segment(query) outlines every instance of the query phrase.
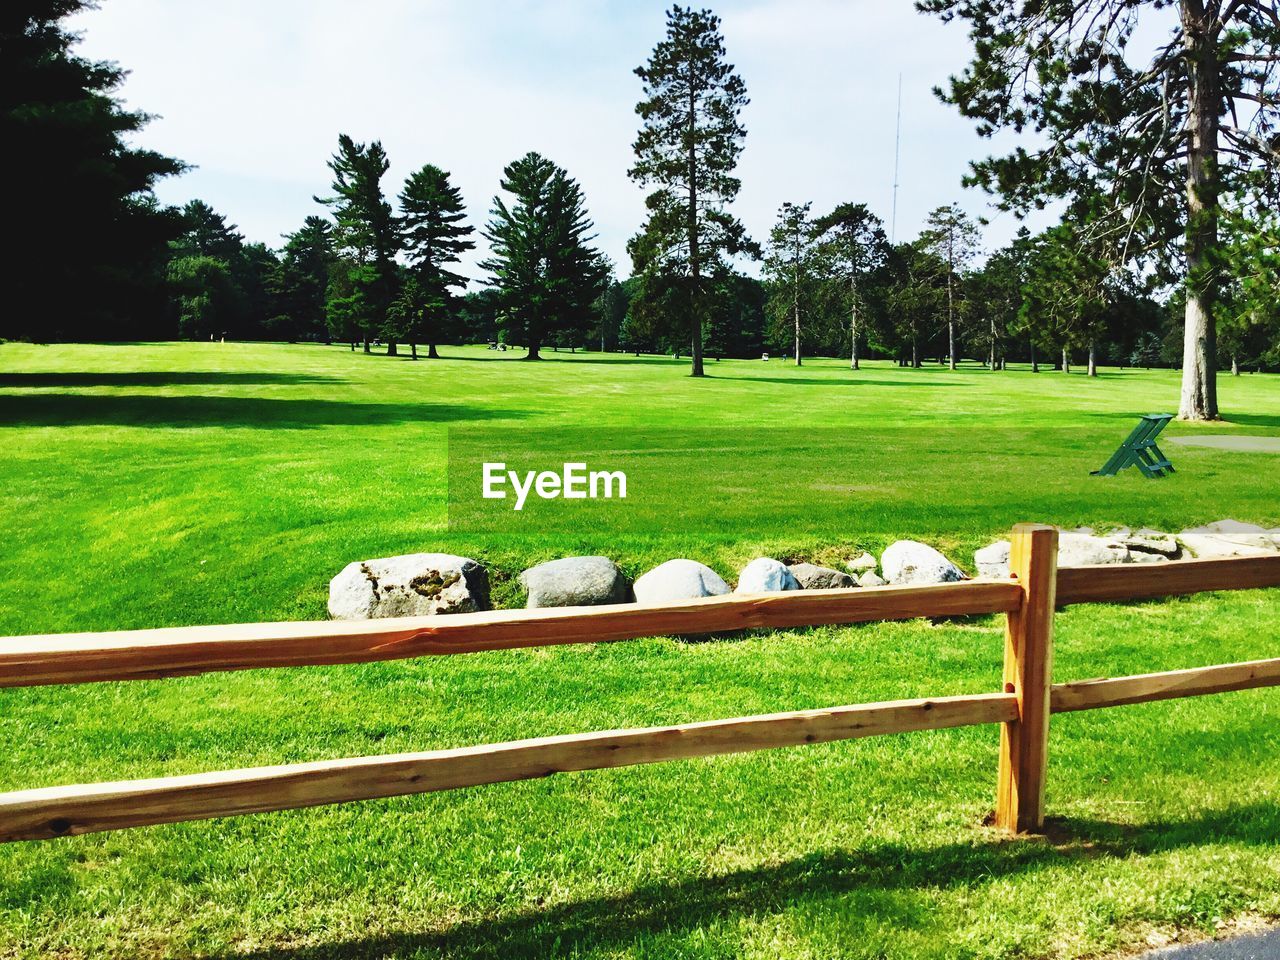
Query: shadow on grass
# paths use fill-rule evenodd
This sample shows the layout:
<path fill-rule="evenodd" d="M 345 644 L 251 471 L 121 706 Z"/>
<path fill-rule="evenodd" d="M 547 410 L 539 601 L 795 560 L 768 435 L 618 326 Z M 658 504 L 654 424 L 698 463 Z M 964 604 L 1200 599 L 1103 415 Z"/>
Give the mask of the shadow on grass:
<path fill-rule="evenodd" d="M 789 376 L 785 373 L 777 377 L 735 376 L 718 376 L 712 370 L 708 375 L 708 379 L 723 381 L 754 382 L 781 385 L 803 385 L 851 387 L 858 386 L 873 388 L 886 387 L 951 387 L 957 384 L 923 380 L 869 380 L 856 377 L 843 377 L 837 374 L 827 378 Z"/>
<path fill-rule="evenodd" d="M 647 936 L 675 936 L 736 918 L 763 917 L 810 903 L 839 900 L 853 930 L 858 926 L 923 927 L 930 925 L 937 887 L 966 887 L 1091 859 L 1148 855 L 1221 840 L 1271 846 L 1280 828 L 1280 809 L 1270 803 L 1231 807 L 1182 821 L 1156 821 L 1134 825 L 1079 818 L 1051 819 L 1044 836 L 1012 841 L 990 834 L 977 834 L 973 842 L 922 849 L 900 844 L 885 844 L 861 850 L 828 850 L 784 862 L 729 873 L 639 886 L 623 894 L 586 899 L 509 915 L 463 921 L 440 931 L 407 931 L 318 945 L 224 954 L 225 960 L 321 960 L 325 958 L 424 956 L 511 958 L 575 954 L 581 951 L 616 952 Z"/>
<path fill-rule="evenodd" d="M 157 387 L 187 385 L 246 385 L 338 383 L 347 382 L 341 378 L 322 375 L 282 373 L 203 371 L 135 371 L 131 372 L 66 372 L 0 373 L 0 388 L 22 388 L 51 387 L 75 388 L 84 387 Z"/>
<path fill-rule="evenodd" d="M 1268 427 L 1280 427 L 1280 416 L 1239 413 L 1228 413 L 1223 415 L 1224 421 L 1245 426 Z"/>
<path fill-rule="evenodd" d="M 441 423 L 445 422 L 524 418 L 527 411 L 481 407 L 455 403 L 366 403 L 319 400 L 200 396 L 33 394 L 29 395 L 0 395 L 0 427 L 25 426 L 29 427 L 94 425 L 185 428 L 217 426 L 269 429 L 301 429 L 332 425 L 382 425 L 421 422 Z"/>

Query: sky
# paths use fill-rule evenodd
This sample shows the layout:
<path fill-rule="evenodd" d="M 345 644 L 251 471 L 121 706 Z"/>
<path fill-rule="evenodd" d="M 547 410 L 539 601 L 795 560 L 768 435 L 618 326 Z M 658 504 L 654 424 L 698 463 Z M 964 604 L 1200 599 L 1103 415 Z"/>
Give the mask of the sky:
<path fill-rule="evenodd" d="M 167 204 L 206 199 L 249 239 L 275 247 L 309 215 L 325 211 L 313 198 L 329 194 L 328 161 L 344 131 L 359 141 L 380 139 L 392 160 L 385 191 L 394 197 L 409 172 L 428 162 L 450 171 L 478 228 L 486 220 L 503 166 L 532 149 L 544 153 L 581 182 L 600 246 L 627 276 L 626 242 L 644 220 L 643 189 L 628 179 L 641 85 L 633 72 L 664 34 L 666 2 L 651 0 L 279 0 L 221 0 L 217 4 L 163 0 L 102 0 L 100 8 L 77 15 L 69 25 L 82 33 L 81 55 L 116 61 L 130 72 L 119 94 L 128 106 L 156 116 L 134 142 L 189 162 L 192 171 L 162 183 L 156 193 Z M 955 109 L 938 101 L 931 90 L 965 65 L 970 51 L 964 28 L 916 13 L 910 0 L 718 0 L 727 54 L 745 81 L 751 101 L 742 114 L 748 133 L 739 167 L 743 188 L 732 209 L 759 241 L 765 239 L 782 202 L 812 202 L 816 214 L 844 201 L 865 202 L 902 241 L 916 236 L 929 210 L 955 201 L 976 216 L 989 216 L 984 245 L 992 250 L 1009 240 L 1020 222 L 991 208 L 986 195 L 960 185 L 970 159 L 1008 148 L 1012 140 L 984 141 Z M 896 220 L 893 185 L 899 74 L 902 118 Z M 478 278 L 484 241 L 462 270 Z"/>

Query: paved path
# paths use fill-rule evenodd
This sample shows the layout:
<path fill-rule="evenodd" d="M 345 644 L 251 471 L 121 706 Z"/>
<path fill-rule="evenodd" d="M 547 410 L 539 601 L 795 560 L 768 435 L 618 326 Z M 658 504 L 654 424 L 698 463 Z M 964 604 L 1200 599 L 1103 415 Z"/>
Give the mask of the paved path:
<path fill-rule="evenodd" d="M 1185 446 L 1207 447 L 1237 452 L 1251 452 L 1280 453 L 1280 437 L 1264 436 L 1215 435 L 1189 436 L 1166 437 L 1170 442 Z"/>
<path fill-rule="evenodd" d="M 1145 960 L 1280 960 L 1280 928 L 1269 931 L 1222 940 L 1165 948 L 1144 955 Z"/>

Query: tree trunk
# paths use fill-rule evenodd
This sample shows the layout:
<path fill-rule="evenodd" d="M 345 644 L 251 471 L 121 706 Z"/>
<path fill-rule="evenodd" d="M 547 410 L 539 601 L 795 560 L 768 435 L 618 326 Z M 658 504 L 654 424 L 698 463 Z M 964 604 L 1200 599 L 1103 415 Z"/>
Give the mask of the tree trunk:
<path fill-rule="evenodd" d="M 416 343 L 415 340 L 410 342 L 411 350 L 411 359 L 417 362 L 418 358 L 416 347 Z"/>
<path fill-rule="evenodd" d="M 437 351 L 436 344 L 433 342 L 428 345 L 428 358 L 433 359 L 439 359 L 439 355 Z"/>
<path fill-rule="evenodd" d="M 1088 360 L 1088 366 L 1087 371 L 1089 377 L 1098 377 L 1096 358 L 1096 344 L 1092 339 L 1089 343 Z"/>
<path fill-rule="evenodd" d="M 1030 343 L 1030 353 L 1032 373 L 1039 373 L 1039 368 L 1035 345 L 1034 341 Z"/>
<path fill-rule="evenodd" d="M 363 352 L 367 354 L 371 353 L 371 345 L 370 338 L 366 335 L 363 342 Z"/>
<path fill-rule="evenodd" d="M 996 371 L 997 355 L 997 338 L 995 321 L 993 316 L 990 321 L 991 348 L 990 349 L 990 361 L 989 365 L 992 372 Z"/>
<path fill-rule="evenodd" d="M 794 294 L 793 303 L 794 325 L 794 361 L 796 366 L 802 366 L 801 343 L 800 312 L 798 302 L 798 286 Z"/>
<path fill-rule="evenodd" d="M 1062 347 L 1062 354 L 1061 369 L 1063 373 L 1070 374 L 1070 355 L 1067 347 Z"/>
<path fill-rule="evenodd" d="M 956 361 L 955 328 L 953 306 L 952 272 L 953 268 L 949 266 L 948 279 L 948 332 L 949 344 L 948 359 L 949 369 L 955 370 L 957 366 Z"/>
<path fill-rule="evenodd" d="M 541 344 L 535 341 L 528 344 L 527 353 L 525 360 L 540 360 L 540 348 Z"/>
<path fill-rule="evenodd" d="M 699 291 L 701 278 L 700 269 L 700 252 L 697 217 L 697 174 L 696 139 L 693 134 L 696 126 L 696 95 L 694 85 L 690 84 L 687 122 L 689 130 L 687 158 L 688 192 L 687 228 L 689 247 L 690 271 L 690 286 L 691 377 L 704 377 L 702 350 L 702 328 Z"/>
<path fill-rule="evenodd" d="M 851 320 L 850 324 L 851 340 L 851 370 L 859 370 L 858 339 L 858 326 L 856 282 L 851 281 Z"/>
<path fill-rule="evenodd" d="M 387 356 L 398 356 L 397 344 L 395 341 L 388 341 L 386 353 Z"/>
<path fill-rule="evenodd" d="M 1210 420 L 1218 418 L 1216 387 L 1216 330 L 1212 310 L 1217 284 L 1212 259 L 1218 232 L 1218 190 L 1216 169 L 1219 129 L 1219 109 L 1217 36 L 1208 27 L 1202 0 L 1179 0 L 1189 77 L 1187 180 L 1188 216 L 1185 241 L 1187 271 L 1183 369 L 1179 420 Z"/>
<path fill-rule="evenodd" d="M 913 369 L 918 369 L 921 365 L 919 357 L 918 346 L 916 339 L 913 337 L 912 344 L 912 352 L 911 365 Z"/>
<path fill-rule="evenodd" d="M 1240 376 L 1240 371 L 1237 356 L 1233 354 L 1231 369 L 1232 376 Z"/>

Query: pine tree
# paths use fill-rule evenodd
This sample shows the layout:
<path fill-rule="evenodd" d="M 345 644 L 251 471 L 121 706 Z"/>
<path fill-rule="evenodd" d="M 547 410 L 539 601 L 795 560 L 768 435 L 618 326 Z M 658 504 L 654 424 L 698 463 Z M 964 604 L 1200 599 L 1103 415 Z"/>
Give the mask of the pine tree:
<path fill-rule="evenodd" d="M 413 359 L 417 359 L 416 343 L 426 341 L 430 358 L 438 357 L 436 346 L 445 317 L 452 312 L 453 288 L 466 288 L 466 278 L 450 270 L 449 266 L 458 262 L 461 255 L 476 245 L 470 238 L 474 228 L 464 224 L 465 208 L 459 189 L 450 183 L 449 173 L 428 163 L 410 176 L 400 194 L 401 226 L 412 284 L 406 286 L 408 323 L 402 334 L 410 341 Z"/>
<path fill-rule="evenodd" d="M 951 370 L 957 369 L 957 321 L 959 313 L 956 294 L 962 274 L 971 264 L 977 252 L 980 235 L 977 225 L 955 204 L 934 209 L 927 217 L 926 228 L 920 239 L 934 255 L 945 271 L 946 308 L 948 339 L 948 363 Z"/>
<path fill-rule="evenodd" d="M 814 225 L 818 238 L 818 255 L 823 264 L 823 274 L 839 285 L 839 300 L 843 300 L 849 319 L 851 369 L 859 370 L 860 315 L 866 312 L 866 296 L 864 286 L 869 276 L 885 262 L 888 245 L 881 220 L 869 211 L 865 204 L 845 203 L 839 205 L 825 216 L 818 218 Z"/>
<path fill-rule="evenodd" d="M 602 289 L 606 274 L 605 259 L 590 245 L 592 225 L 579 185 L 561 167 L 532 151 L 506 167 L 499 187 L 513 198 L 509 202 L 496 195 L 485 236 L 490 242 L 491 256 L 480 265 L 494 275 L 490 283 L 499 292 L 502 322 L 508 341 L 523 344 L 528 350 L 527 359 L 540 360 L 540 349 L 558 334 L 582 334 L 591 324 L 591 307 Z"/>
<path fill-rule="evenodd" d="M 8 0 L 0 9 L 0 181 L 6 185 L 4 217 L 6 231 L 13 240 L 2 262 L 6 308 L 0 316 L 0 338 L 101 339 L 156 334 L 163 311 L 163 283 L 168 241 L 181 230 L 176 210 L 159 206 L 152 191 L 157 181 L 185 170 L 183 163 L 152 151 L 130 147 L 127 141 L 151 119 L 145 113 L 124 110 L 114 95 L 126 73 L 116 64 L 86 60 L 73 52 L 77 37 L 63 28 L 62 20 L 94 5 L 86 0 Z"/>
<path fill-rule="evenodd" d="M 637 160 L 628 174 L 643 186 L 657 187 L 647 198 L 648 217 L 642 231 L 628 243 L 636 272 L 663 276 L 662 288 L 680 287 L 688 318 L 693 376 L 703 376 L 703 324 L 707 315 L 708 281 L 724 272 L 723 258 L 742 252 L 755 252 L 741 224 L 725 209 L 739 192 L 740 182 L 733 175 L 746 133 L 738 118 L 747 102 L 745 84 L 726 60 L 719 18 L 709 11 L 673 6 L 667 15 L 667 38 L 656 45 L 647 63 L 634 71 L 644 83 L 644 99 L 635 108 L 643 123 L 633 146 Z"/>
<path fill-rule="evenodd" d="M 388 156 L 378 140 L 367 145 L 357 143 L 348 135 L 340 134 L 338 151 L 328 163 L 334 177 L 332 188 L 336 196 L 315 200 L 332 207 L 336 222 L 335 241 L 339 249 L 358 264 L 372 269 L 351 272 L 350 276 L 366 286 L 357 301 L 365 313 L 357 321 L 362 333 L 365 353 L 370 352 L 371 338 L 389 334 L 389 310 L 396 295 L 398 275 L 395 259 L 401 244 L 398 222 L 383 193 L 381 182 L 389 167 Z M 396 355 L 396 342 L 388 336 L 388 355 Z"/>
<path fill-rule="evenodd" d="M 279 312 L 273 323 L 276 332 L 290 341 L 309 336 L 327 337 L 326 312 L 326 293 L 335 257 L 331 227 L 328 221 L 318 216 L 308 216 L 298 230 L 287 235 L 280 262 L 273 279 L 273 288 Z"/>
<path fill-rule="evenodd" d="M 776 223 L 771 232 L 764 263 L 765 275 L 770 287 L 769 311 L 774 321 L 775 331 L 790 330 L 795 366 L 802 366 L 802 305 L 805 322 L 809 321 L 813 305 L 816 231 L 809 217 L 811 203 L 795 204 L 788 202 L 781 205 Z"/>

